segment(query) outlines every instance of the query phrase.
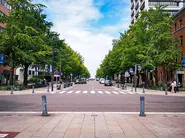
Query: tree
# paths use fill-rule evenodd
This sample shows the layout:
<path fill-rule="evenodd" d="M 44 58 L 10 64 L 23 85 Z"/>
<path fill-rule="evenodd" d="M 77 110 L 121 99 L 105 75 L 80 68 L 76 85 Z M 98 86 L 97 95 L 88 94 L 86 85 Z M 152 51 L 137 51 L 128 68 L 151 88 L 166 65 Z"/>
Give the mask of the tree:
<path fill-rule="evenodd" d="M 24 84 L 26 87 L 27 83 L 27 75 L 28 67 L 33 63 L 37 64 L 43 62 L 45 56 L 51 53 L 51 50 L 45 42 L 46 37 L 46 33 L 50 28 L 52 24 L 52 23 L 46 21 L 46 15 L 42 14 L 42 10 L 44 6 L 40 4 L 33 4 L 28 0 L 16 0 L 18 1 L 11 0 L 7 0 L 7 3 L 10 4 L 13 10 L 10 11 L 8 16 L 1 16 L 0 20 L 4 23 L 6 23 L 6 29 L 0 35 L 1 41 L 0 45 L 3 52 L 4 53 L 10 58 L 10 62 L 12 63 L 12 70 L 16 64 L 16 66 L 22 66 L 24 69 Z"/>

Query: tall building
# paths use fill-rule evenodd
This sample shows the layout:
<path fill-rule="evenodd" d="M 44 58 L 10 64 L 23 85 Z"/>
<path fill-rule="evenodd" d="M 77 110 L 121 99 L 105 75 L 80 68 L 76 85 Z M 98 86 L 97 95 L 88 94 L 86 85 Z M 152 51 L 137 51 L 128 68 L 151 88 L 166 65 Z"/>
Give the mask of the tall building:
<path fill-rule="evenodd" d="M 184 4 L 183 0 L 131 0 L 130 5 L 131 14 L 130 15 L 131 20 L 131 24 L 134 24 L 139 16 L 140 11 L 144 10 L 148 10 L 153 9 L 155 6 L 166 5 L 168 6 L 165 8 L 165 11 L 172 13 L 172 14 L 177 12 L 178 11 L 182 8 Z"/>

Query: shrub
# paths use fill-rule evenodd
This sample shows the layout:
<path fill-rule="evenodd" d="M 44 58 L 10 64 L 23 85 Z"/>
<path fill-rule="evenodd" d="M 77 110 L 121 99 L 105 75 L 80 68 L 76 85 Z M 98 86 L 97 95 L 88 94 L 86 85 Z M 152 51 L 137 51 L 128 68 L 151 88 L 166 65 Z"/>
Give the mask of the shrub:
<path fill-rule="evenodd" d="M 40 78 L 38 77 L 33 77 L 29 79 L 28 82 L 29 83 L 35 83 L 36 84 L 40 82 Z"/>
<path fill-rule="evenodd" d="M 10 87 L 8 86 L 0 86 L 0 90 L 5 91 L 6 90 L 10 90 Z"/>

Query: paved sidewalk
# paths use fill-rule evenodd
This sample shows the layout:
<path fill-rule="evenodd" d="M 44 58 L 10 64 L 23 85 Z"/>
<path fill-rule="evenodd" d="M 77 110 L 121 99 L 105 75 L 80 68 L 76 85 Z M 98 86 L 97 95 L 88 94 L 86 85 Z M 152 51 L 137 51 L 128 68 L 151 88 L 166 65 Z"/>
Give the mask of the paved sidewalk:
<path fill-rule="evenodd" d="M 0 113 L 0 134 L 9 134 L 6 132 L 21 132 L 14 138 L 127 138 L 158 138 L 156 137 L 163 138 L 185 138 L 185 114 L 170 114 L 166 115 L 162 114 L 149 114 L 145 117 L 141 117 L 137 114 L 107 113 L 66 113 L 52 114 L 46 117 L 42 117 L 39 113 L 33 114 L 4 114 Z"/>
<path fill-rule="evenodd" d="M 34 90 L 34 94 L 47 93 L 48 93 L 47 90 L 48 92 L 48 87 L 43 87 L 41 88 L 35 88 Z M 32 94 L 32 89 L 26 89 L 28 90 L 17 91 L 13 91 L 13 95 L 17 95 L 28 94 Z M 68 90 L 72 88 L 73 88 L 73 86 L 71 87 L 63 88 L 62 86 L 61 90 L 57 90 L 55 85 L 53 91 L 54 92 L 56 92 L 64 90 Z M 10 93 L 12 92 L 10 91 L 0 91 L 0 95 L 12 95 Z M 49 89 L 49 92 L 51 92 L 51 86 Z"/>
<path fill-rule="evenodd" d="M 144 93 L 143 92 L 143 88 L 137 88 L 137 93 L 150 94 L 153 95 L 165 95 L 165 91 L 154 90 L 148 89 L 144 89 Z M 112 86 L 117 90 L 126 91 L 131 92 L 131 91 L 135 92 L 135 88 L 130 87 L 132 86 L 127 86 L 126 90 L 121 89 L 123 88 L 117 88 L 116 86 Z M 167 92 L 168 96 L 185 96 L 185 92 L 176 92 L 178 93 Z"/>

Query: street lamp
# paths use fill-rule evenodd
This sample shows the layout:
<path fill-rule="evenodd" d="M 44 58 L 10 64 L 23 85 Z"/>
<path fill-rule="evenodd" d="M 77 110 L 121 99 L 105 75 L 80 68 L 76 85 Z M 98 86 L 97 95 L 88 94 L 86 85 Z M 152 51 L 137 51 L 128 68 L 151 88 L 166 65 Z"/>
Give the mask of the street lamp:
<path fill-rule="evenodd" d="M 54 75 L 54 36 L 52 39 L 52 71 L 51 76 L 52 74 L 51 79 L 51 91 L 53 91 L 53 87 Z"/>

